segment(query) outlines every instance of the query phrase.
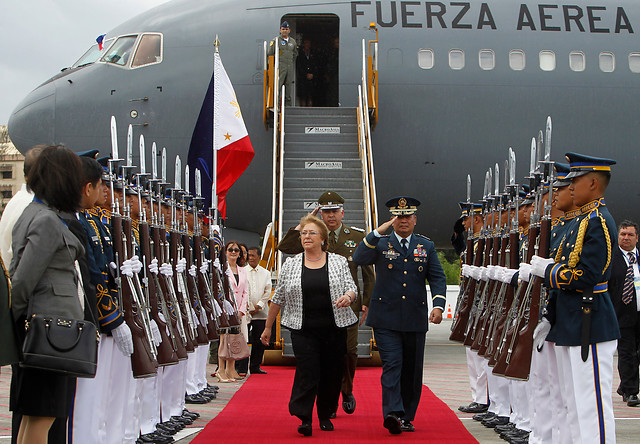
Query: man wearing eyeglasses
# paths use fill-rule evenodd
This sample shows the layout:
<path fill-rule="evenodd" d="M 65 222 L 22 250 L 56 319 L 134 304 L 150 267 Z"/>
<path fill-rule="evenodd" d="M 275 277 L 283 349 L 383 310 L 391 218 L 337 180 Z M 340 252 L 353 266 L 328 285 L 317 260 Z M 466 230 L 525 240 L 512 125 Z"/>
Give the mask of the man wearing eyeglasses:
<path fill-rule="evenodd" d="M 334 191 L 325 191 L 318 200 L 318 205 L 311 214 L 316 216 L 318 212 L 329 230 L 328 251 L 342 256 L 347 259 L 352 277 L 358 288 L 358 296 L 350 306 L 357 316 L 362 312 L 361 322 L 348 328 L 347 337 L 347 351 L 341 391 L 343 400 L 342 405 L 343 409 L 347 414 L 351 414 L 355 411 L 356 401 L 353 395 L 353 384 L 357 362 L 358 327 L 363 324 L 366 318 L 372 291 L 375 284 L 375 274 L 371 265 L 360 266 L 353 262 L 353 255 L 355 250 L 364 237 L 364 230 L 356 227 L 347 227 L 342 223 L 344 216 L 344 199 Z M 300 225 L 290 229 L 278 245 L 279 250 L 287 254 L 297 254 L 303 251 L 300 239 Z M 364 288 L 361 294 L 358 278 L 358 268 L 360 267 Z"/>

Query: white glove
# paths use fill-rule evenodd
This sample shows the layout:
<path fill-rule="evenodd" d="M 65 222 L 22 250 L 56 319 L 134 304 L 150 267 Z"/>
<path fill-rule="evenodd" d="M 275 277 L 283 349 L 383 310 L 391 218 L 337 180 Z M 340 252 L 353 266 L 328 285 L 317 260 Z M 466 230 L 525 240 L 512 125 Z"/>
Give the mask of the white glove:
<path fill-rule="evenodd" d="M 183 273 L 186 269 L 186 260 L 187 259 L 183 258 L 179 260 L 176 265 L 176 272 L 179 273 Z"/>
<path fill-rule="evenodd" d="M 163 263 L 160 267 L 159 269 L 160 273 L 164 275 L 169 277 L 173 276 L 173 270 L 170 264 L 166 263 Z"/>
<path fill-rule="evenodd" d="M 531 259 L 531 274 L 540 277 L 544 278 L 547 267 L 556 261 L 552 258 L 547 259 L 537 256 L 533 256 Z"/>
<path fill-rule="evenodd" d="M 214 301 L 212 305 L 213 305 L 213 310 L 216 317 L 218 317 L 222 315 L 222 311 L 218 303 Z"/>
<path fill-rule="evenodd" d="M 140 261 L 138 256 L 137 255 L 132 257 L 130 261 L 133 273 L 138 274 L 142 269 L 142 262 Z"/>
<path fill-rule="evenodd" d="M 199 323 L 198 317 L 196 313 L 194 308 L 193 307 L 189 307 L 191 308 L 191 313 L 192 319 L 195 325 L 203 325 Z"/>
<path fill-rule="evenodd" d="M 191 276 L 196 277 L 197 269 L 197 268 L 193 263 L 189 269 L 189 273 Z"/>
<path fill-rule="evenodd" d="M 500 281 L 503 282 L 507 284 L 510 284 L 513 277 L 519 270 L 517 269 L 503 268 Z"/>
<path fill-rule="evenodd" d="M 479 280 L 479 267 L 472 265 L 470 266 L 469 267 L 469 275 L 472 279 Z"/>
<path fill-rule="evenodd" d="M 463 277 L 469 277 L 470 265 L 466 264 L 463 264 L 461 268 L 461 273 Z"/>
<path fill-rule="evenodd" d="M 155 320 L 151 319 L 150 322 L 150 327 L 152 336 L 151 340 L 152 339 L 156 347 L 159 346 L 162 341 L 162 336 L 161 336 L 159 328 Z"/>
<path fill-rule="evenodd" d="M 480 279 L 486 282 L 489 278 L 488 273 L 488 268 L 486 267 L 481 267 L 480 275 Z"/>
<path fill-rule="evenodd" d="M 208 260 L 203 260 L 203 261 L 200 267 L 200 270 L 199 270 L 203 275 L 207 275 L 210 261 Z"/>
<path fill-rule="evenodd" d="M 217 232 L 219 235 L 221 232 L 219 225 L 215 224 L 211 226 L 211 230 Z"/>
<path fill-rule="evenodd" d="M 213 263 L 214 267 L 221 271 L 221 266 L 219 258 L 216 258 Z"/>
<path fill-rule="evenodd" d="M 162 312 L 160 312 L 159 311 L 158 316 L 162 323 L 166 324 L 167 322 L 167 321 L 164 316 Z"/>
<path fill-rule="evenodd" d="M 120 268 L 121 274 L 129 277 L 133 277 L 133 271 L 132 267 L 131 262 L 130 260 L 125 260 L 121 266 Z"/>
<path fill-rule="evenodd" d="M 158 275 L 158 262 L 157 258 L 154 258 L 151 262 L 151 263 L 148 267 L 151 273 Z"/>
<path fill-rule="evenodd" d="M 200 313 L 200 318 L 199 316 L 200 324 L 203 325 L 203 326 L 208 324 L 208 320 L 206 312 L 203 308 L 201 308 Z"/>
<path fill-rule="evenodd" d="M 499 276 L 501 275 L 502 271 L 502 267 L 495 265 L 497 266 L 490 266 L 488 267 L 489 271 L 489 277 L 490 279 L 495 281 L 499 281 Z"/>
<path fill-rule="evenodd" d="M 547 319 L 543 317 L 536 327 L 533 334 L 533 344 L 536 349 L 541 350 L 547 336 L 551 329 L 551 324 Z"/>
<path fill-rule="evenodd" d="M 230 302 L 225 299 L 223 303 L 224 308 L 228 315 L 233 315 L 235 312 L 235 310 Z"/>
<path fill-rule="evenodd" d="M 519 280 L 526 282 L 529 282 L 531 270 L 531 265 L 523 262 L 524 263 L 520 263 L 519 270 Z"/>
<path fill-rule="evenodd" d="M 119 350 L 126 356 L 131 356 L 134 350 L 132 335 L 131 331 L 129 327 L 126 323 L 122 323 L 121 325 L 111 331 L 112 336 Z"/>

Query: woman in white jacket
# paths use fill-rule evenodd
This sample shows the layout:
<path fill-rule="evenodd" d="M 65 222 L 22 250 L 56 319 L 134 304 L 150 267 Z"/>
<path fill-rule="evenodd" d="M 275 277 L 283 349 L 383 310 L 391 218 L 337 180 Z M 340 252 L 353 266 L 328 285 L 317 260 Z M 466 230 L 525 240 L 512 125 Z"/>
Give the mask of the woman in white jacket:
<path fill-rule="evenodd" d="M 272 326 L 278 314 L 282 309 L 281 326 L 290 329 L 294 354 L 296 358 L 296 371 L 289 406 L 290 414 L 298 417 L 302 422 L 297 431 L 306 437 L 312 435 L 312 412 L 315 401 L 321 430 L 330 431 L 334 429 L 329 417 L 338 402 L 342 377 L 344 355 L 346 351 L 346 328 L 358 321 L 350 306 L 356 296 L 356 287 L 349 270 L 347 260 L 342 256 L 327 252 L 328 229 L 322 220 L 310 215 L 302 218 L 300 237 L 304 252 L 287 259 L 281 270 L 277 287 L 271 302 L 268 318 L 260 340 L 268 346 Z"/>

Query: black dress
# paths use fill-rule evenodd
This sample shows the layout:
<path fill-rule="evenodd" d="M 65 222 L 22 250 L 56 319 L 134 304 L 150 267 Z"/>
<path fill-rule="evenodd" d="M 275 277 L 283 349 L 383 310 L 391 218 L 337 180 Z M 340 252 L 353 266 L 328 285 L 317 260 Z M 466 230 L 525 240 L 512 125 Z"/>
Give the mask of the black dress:
<path fill-rule="evenodd" d="M 303 306 L 303 321 L 301 330 L 290 330 L 294 354 L 296 358 L 296 371 L 289 406 L 290 413 L 298 417 L 303 421 L 310 421 L 315 400 L 319 419 L 328 419 L 337 407 L 340 392 L 346 347 L 346 329 L 337 327 L 335 323 L 329 289 L 328 264 L 319 269 L 310 269 L 304 266 L 303 260 L 302 278 Z"/>

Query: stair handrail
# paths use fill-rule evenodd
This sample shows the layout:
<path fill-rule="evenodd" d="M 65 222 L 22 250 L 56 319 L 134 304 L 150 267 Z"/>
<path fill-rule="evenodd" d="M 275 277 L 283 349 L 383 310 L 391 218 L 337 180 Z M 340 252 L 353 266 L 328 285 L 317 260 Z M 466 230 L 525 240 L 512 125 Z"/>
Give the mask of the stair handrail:
<path fill-rule="evenodd" d="M 362 94 L 362 105 L 364 112 L 363 117 L 365 141 L 364 148 L 367 166 L 363 173 L 368 175 L 369 200 L 366 204 L 370 206 L 371 212 L 371 217 L 370 221 L 372 229 L 378 226 L 377 203 L 377 197 L 375 183 L 375 177 L 371 138 L 371 127 L 369 115 L 369 111 L 368 94 Z M 367 62 L 365 41 L 363 38 L 362 43 L 362 90 L 367 91 L 368 80 L 367 71 Z"/>
<path fill-rule="evenodd" d="M 362 90 L 362 86 L 358 84 L 358 101 L 357 112 L 358 134 L 358 141 L 362 172 L 365 219 L 365 226 L 366 232 L 370 232 L 376 227 L 372 227 L 372 218 L 371 209 L 369 203 L 371 202 L 370 191 L 370 186 L 366 145 L 366 131 L 364 113 L 365 115 Z"/>
<path fill-rule="evenodd" d="M 274 133 L 278 132 L 275 128 L 279 128 L 279 178 L 278 217 L 276 225 L 277 229 L 277 238 L 278 244 L 282 239 L 283 235 L 282 231 L 283 209 L 284 177 L 284 145 L 285 133 L 284 129 L 285 107 L 285 84 L 282 85 L 280 122 L 278 127 L 274 127 Z M 282 264 L 282 253 L 278 251 L 277 269 L 278 275 Z"/>
<path fill-rule="evenodd" d="M 276 114 L 279 101 L 278 95 L 279 91 L 277 86 L 279 77 L 279 51 L 275 51 L 273 56 L 268 56 L 268 42 L 263 40 L 263 119 L 266 131 L 269 131 L 269 111 L 273 108 L 274 115 Z"/>

